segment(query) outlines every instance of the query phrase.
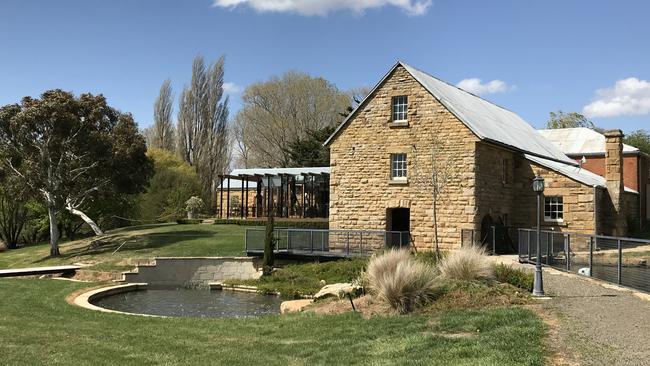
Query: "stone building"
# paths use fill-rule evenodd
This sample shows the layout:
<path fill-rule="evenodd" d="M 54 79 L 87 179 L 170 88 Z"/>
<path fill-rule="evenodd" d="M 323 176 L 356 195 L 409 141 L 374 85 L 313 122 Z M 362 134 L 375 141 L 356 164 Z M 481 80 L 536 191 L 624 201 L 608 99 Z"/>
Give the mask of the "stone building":
<path fill-rule="evenodd" d="M 580 164 L 583 168 L 605 177 L 605 167 L 606 158 L 605 143 L 606 139 L 603 134 L 588 128 L 567 128 L 563 129 L 539 130 L 543 136 L 558 146 L 560 150 Z M 623 144 L 624 185 L 639 193 L 638 198 L 639 216 L 640 220 L 633 222 L 634 228 L 643 229 L 650 221 L 650 157 L 634 146 Z"/>
<path fill-rule="evenodd" d="M 606 173 L 602 176 L 584 169 L 516 114 L 398 61 L 326 142 L 331 151 L 330 200 L 330 229 L 350 229 L 410 231 L 411 244 L 419 248 L 432 248 L 435 236 L 434 215 L 437 223 L 438 241 L 443 249 L 457 249 L 461 243 L 461 231 L 469 231 L 480 240 L 493 223 L 516 228 L 535 225 L 536 197 L 532 189 L 532 180 L 537 173 L 545 178 L 546 185 L 543 206 L 543 226 L 556 230 L 587 233 L 627 234 L 629 222 L 639 219 L 638 193 L 623 185 L 622 135 L 620 131 L 608 132 L 605 161 Z"/>

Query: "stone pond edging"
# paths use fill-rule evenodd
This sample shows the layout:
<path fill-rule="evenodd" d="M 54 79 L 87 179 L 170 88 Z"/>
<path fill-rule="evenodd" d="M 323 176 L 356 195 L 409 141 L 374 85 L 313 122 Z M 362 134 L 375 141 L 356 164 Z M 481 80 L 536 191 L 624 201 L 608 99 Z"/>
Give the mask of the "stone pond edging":
<path fill-rule="evenodd" d="M 103 308 L 92 304 L 93 301 L 109 296 L 127 292 L 142 290 L 146 290 L 149 284 L 145 283 L 128 283 L 130 284 L 125 284 L 95 289 L 85 292 L 75 297 L 73 301 L 74 305 L 90 310 L 98 311 L 108 313 L 152 317 L 159 317 L 163 318 L 164 316 L 136 313 L 131 313 Z"/>

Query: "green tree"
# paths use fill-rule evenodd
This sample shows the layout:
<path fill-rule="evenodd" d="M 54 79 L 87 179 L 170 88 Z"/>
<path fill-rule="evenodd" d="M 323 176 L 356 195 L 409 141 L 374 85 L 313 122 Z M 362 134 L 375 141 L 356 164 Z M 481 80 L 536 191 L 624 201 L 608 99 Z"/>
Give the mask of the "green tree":
<path fill-rule="evenodd" d="M 176 129 L 179 153 L 183 160 L 195 168 L 202 187 L 202 197 L 209 208 L 213 208 L 214 198 L 214 193 L 217 187 L 217 177 L 226 172 L 230 162 L 230 145 L 228 135 L 229 98 L 223 93 L 225 57 L 219 58 L 214 64 L 206 65 L 202 56 L 197 56 L 194 60 L 192 70 L 192 77 L 189 85 L 183 89 L 179 98 L 178 120 Z"/>
<path fill-rule="evenodd" d="M 162 84 L 157 98 L 154 105 L 154 121 L 152 126 L 145 130 L 145 134 L 147 141 L 147 145 L 152 148 L 164 149 L 170 151 L 175 151 L 176 147 L 175 134 L 175 129 L 172 121 L 173 107 L 173 101 L 174 97 L 171 85 L 171 81 L 167 79 Z"/>
<path fill-rule="evenodd" d="M 17 246 L 23 232 L 23 229 L 27 220 L 27 210 L 25 206 L 25 200 L 24 196 L 12 194 L 8 185 L 0 187 L 0 240 L 4 242 L 8 249 L 15 249 Z"/>
<path fill-rule="evenodd" d="M 341 91 L 333 84 L 325 79 L 298 72 L 288 72 L 280 77 L 274 77 L 267 81 L 253 84 L 246 88 L 242 97 L 243 105 L 239 111 L 235 120 L 234 133 L 236 141 L 235 147 L 242 160 L 240 164 L 246 166 L 262 166 L 285 167 L 290 165 L 291 157 L 288 149 L 291 144 L 306 137 L 310 131 L 319 131 L 326 127 L 337 126 L 343 119 L 342 114 L 351 103 L 349 95 Z"/>
<path fill-rule="evenodd" d="M 121 113 L 110 107 L 102 95 L 82 94 L 77 98 L 71 93 L 60 90 L 50 90 L 42 94 L 40 98 L 25 97 L 20 104 L 8 105 L 0 108 L 0 168 L 36 197 L 40 197 L 47 209 L 49 219 L 51 256 L 59 256 L 58 240 L 60 235 L 57 215 L 64 209 L 79 217 L 92 228 L 97 235 L 102 234 L 102 229 L 83 211 L 86 204 L 94 200 L 111 199 L 114 193 L 134 193 L 143 191 L 152 172 L 152 166 L 145 154 L 146 145 L 130 115 Z"/>
<path fill-rule="evenodd" d="M 271 210 L 269 210 L 266 223 L 265 232 L 264 250 L 263 259 L 263 275 L 268 276 L 272 274 L 274 263 L 275 238 L 274 235 L 274 218 Z"/>
<path fill-rule="evenodd" d="M 595 129 L 595 125 L 588 118 L 581 114 L 574 112 L 566 113 L 560 110 L 556 112 L 550 112 L 550 119 L 547 121 L 546 126 L 547 129 L 575 128 L 582 127 L 593 129 Z"/>
<path fill-rule="evenodd" d="M 625 136 L 624 143 L 639 148 L 643 152 L 650 155 L 650 132 L 646 130 L 636 130 Z"/>
<path fill-rule="evenodd" d="M 290 159 L 289 165 L 293 167 L 325 167 L 329 166 L 330 162 L 329 148 L 322 145 L 335 130 L 335 126 L 328 126 L 316 131 L 309 131 L 306 137 L 291 143 L 287 149 Z"/>
<path fill-rule="evenodd" d="M 168 220 L 180 217 L 185 211 L 185 203 L 189 198 L 200 194 L 201 186 L 196 171 L 189 165 L 175 155 L 168 151 L 157 149 L 149 149 L 148 156 L 153 160 L 155 173 L 150 180 L 147 191 L 139 195 L 137 199 L 137 210 L 139 218 L 146 221 Z"/>

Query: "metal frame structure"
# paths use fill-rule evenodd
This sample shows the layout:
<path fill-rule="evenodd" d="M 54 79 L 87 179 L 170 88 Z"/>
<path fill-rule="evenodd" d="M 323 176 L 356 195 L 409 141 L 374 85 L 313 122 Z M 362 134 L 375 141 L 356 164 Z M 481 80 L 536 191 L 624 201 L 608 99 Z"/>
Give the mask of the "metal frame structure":
<path fill-rule="evenodd" d="M 261 218 L 266 217 L 271 213 L 274 217 L 287 218 L 327 218 L 329 214 L 329 172 L 299 172 L 298 168 L 296 173 L 283 172 L 279 170 L 273 173 L 234 174 L 220 175 L 217 196 L 217 212 L 219 218 L 238 218 L 243 219 L 251 217 Z M 240 197 L 239 204 L 233 205 L 231 201 L 231 180 L 240 181 Z M 255 182 L 255 192 L 254 203 L 250 205 L 250 182 Z"/>

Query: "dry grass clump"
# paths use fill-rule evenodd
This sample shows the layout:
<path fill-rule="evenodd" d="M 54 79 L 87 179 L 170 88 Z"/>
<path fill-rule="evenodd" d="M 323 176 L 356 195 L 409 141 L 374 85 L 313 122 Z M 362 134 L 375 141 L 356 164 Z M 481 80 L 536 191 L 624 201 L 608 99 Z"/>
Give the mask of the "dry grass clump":
<path fill-rule="evenodd" d="M 391 250 L 370 259 L 365 275 L 367 283 L 370 289 L 381 300 L 389 304 L 391 308 L 401 314 L 412 312 L 417 307 L 426 303 L 434 296 L 438 283 L 435 268 L 427 264 L 414 259 L 407 250 Z"/>
<path fill-rule="evenodd" d="M 487 279 L 494 277 L 494 271 L 492 263 L 488 257 L 486 249 L 483 247 L 475 245 L 469 245 L 450 253 L 439 263 L 438 267 L 441 274 L 445 279 L 468 281 Z"/>

